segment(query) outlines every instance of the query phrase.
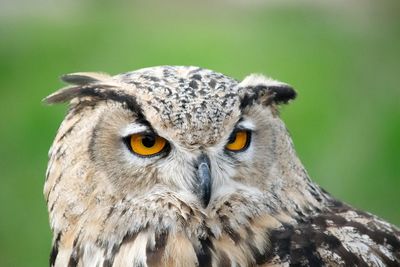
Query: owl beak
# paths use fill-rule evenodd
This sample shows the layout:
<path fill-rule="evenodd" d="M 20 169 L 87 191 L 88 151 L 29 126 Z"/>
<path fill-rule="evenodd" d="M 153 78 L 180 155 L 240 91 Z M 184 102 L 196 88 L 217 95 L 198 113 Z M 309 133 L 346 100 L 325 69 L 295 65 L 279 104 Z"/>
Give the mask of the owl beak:
<path fill-rule="evenodd" d="M 210 165 L 210 161 L 207 155 L 205 154 L 201 154 L 198 159 L 197 164 L 196 177 L 198 181 L 198 189 L 196 193 L 197 193 L 202 202 L 204 208 L 208 206 L 210 200 L 211 194 L 211 178 Z"/>

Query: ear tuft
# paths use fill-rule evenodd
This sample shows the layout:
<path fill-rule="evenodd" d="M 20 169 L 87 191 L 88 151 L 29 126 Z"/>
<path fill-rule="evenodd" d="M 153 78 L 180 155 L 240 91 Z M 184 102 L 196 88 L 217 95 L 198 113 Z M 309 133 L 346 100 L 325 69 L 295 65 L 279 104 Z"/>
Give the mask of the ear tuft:
<path fill-rule="evenodd" d="M 81 87 L 65 87 L 51 94 L 41 101 L 47 104 L 55 104 L 67 102 L 76 97 L 80 95 Z"/>
<path fill-rule="evenodd" d="M 292 100 L 296 98 L 297 94 L 296 92 L 291 86 L 287 85 L 282 85 L 280 86 L 268 87 L 268 91 L 269 90 L 274 93 L 273 94 L 272 97 L 274 102 L 278 104 L 285 103 L 283 104 L 287 104 L 289 100 Z"/>
<path fill-rule="evenodd" d="M 99 82 L 109 79 L 111 77 L 110 75 L 105 73 L 87 72 L 77 72 L 79 73 L 74 73 L 62 75 L 61 78 L 64 82 L 75 85 L 84 85 L 92 83 Z"/>
<path fill-rule="evenodd" d="M 295 99 L 296 95 L 297 95 L 295 91 L 291 86 L 287 84 L 264 76 L 260 74 L 252 74 L 247 76 L 243 81 L 239 83 L 239 87 L 244 89 L 244 95 L 243 99 L 247 103 L 241 103 L 245 106 L 257 99 L 262 103 L 267 104 L 272 102 L 277 104 L 288 103 L 289 100 Z M 250 98 L 252 101 L 248 102 Z"/>
<path fill-rule="evenodd" d="M 89 96 L 94 94 L 96 90 L 99 91 L 108 87 L 112 87 L 112 85 L 109 80 L 110 80 L 111 76 L 105 73 L 87 72 L 80 72 L 76 73 L 66 74 L 60 77 L 62 81 L 73 85 L 68 87 L 63 88 L 53 93 L 42 100 L 45 103 L 50 104 L 54 104 L 66 102 L 71 100 L 74 98 L 84 96 Z"/>

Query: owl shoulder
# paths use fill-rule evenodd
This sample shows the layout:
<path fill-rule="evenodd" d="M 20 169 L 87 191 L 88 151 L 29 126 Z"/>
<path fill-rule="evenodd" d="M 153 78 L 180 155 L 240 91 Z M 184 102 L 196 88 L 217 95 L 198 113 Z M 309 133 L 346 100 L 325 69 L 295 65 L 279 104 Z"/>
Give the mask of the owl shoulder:
<path fill-rule="evenodd" d="M 298 224 L 284 224 L 280 228 L 272 230 L 270 234 L 271 248 L 265 257 L 266 265 L 293 266 L 400 266 L 400 230 L 386 222 L 371 214 L 359 211 L 351 207 L 341 203 L 335 203 L 335 205 L 308 217 L 301 218 L 297 218 Z"/>

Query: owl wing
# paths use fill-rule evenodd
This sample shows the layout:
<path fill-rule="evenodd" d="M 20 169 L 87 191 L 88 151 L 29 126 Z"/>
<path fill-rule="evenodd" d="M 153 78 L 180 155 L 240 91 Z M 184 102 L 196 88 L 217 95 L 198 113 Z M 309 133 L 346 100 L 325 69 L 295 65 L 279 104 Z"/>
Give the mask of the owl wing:
<path fill-rule="evenodd" d="M 391 225 L 370 214 L 358 211 L 346 205 L 339 205 L 341 206 L 327 209 L 326 211 L 302 220 L 296 225 L 285 225 L 270 232 L 271 248 L 265 257 L 264 262 L 261 266 L 321 266 L 400 266 L 400 231 Z"/>

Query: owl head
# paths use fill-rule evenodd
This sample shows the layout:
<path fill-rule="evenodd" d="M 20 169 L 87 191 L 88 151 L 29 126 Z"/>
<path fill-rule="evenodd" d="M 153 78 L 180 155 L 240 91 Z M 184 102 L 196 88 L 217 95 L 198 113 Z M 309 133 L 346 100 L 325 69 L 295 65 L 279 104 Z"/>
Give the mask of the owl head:
<path fill-rule="evenodd" d="M 267 228 L 282 223 L 290 212 L 305 212 L 312 206 L 318 206 L 318 189 L 311 184 L 303 167 L 297 158 L 290 138 L 278 112 L 278 105 L 295 98 L 296 94 L 290 85 L 259 75 L 250 75 L 241 82 L 211 70 L 194 67 L 162 66 L 143 69 L 114 76 L 100 73 L 76 73 L 63 76 L 63 80 L 72 85 L 56 92 L 45 99 L 49 104 L 69 102 L 69 110 L 59 129 L 49 153 L 50 158 L 44 192 L 47 201 L 54 238 L 59 253 L 64 253 L 66 259 L 77 258 L 82 260 L 92 258 L 124 264 L 124 255 L 132 254 L 131 261 L 148 261 L 161 245 L 166 247 L 165 261 L 172 261 L 181 256 L 180 262 L 201 264 L 207 248 L 206 242 L 223 242 L 222 250 L 212 252 L 220 258 L 229 253 L 239 263 L 254 262 L 255 255 L 264 251 L 267 246 Z M 252 244 L 238 242 L 257 234 Z M 244 256 L 239 251 L 247 249 L 255 252 Z"/>

